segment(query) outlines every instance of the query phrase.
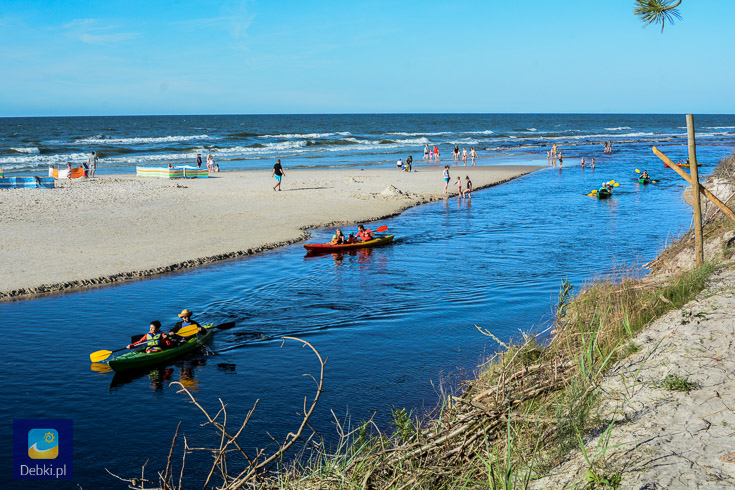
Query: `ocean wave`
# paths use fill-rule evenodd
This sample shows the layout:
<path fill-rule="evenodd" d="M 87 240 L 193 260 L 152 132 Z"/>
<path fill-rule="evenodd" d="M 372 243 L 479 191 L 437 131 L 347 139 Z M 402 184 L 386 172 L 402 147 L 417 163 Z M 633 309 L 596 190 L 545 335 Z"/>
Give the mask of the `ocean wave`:
<path fill-rule="evenodd" d="M 387 132 L 386 135 L 401 136 L 440 136 L 454 134 L 451 132 Z"/>
<path fill-rule="evenodd" d="M 479 141 L 474 139 L 468 138 L 462 138 L 449 142 L 449 144 L 460 145 L 458 144 L 467 145 L 479 145 Z"/>
<path fill-rule="evenodd" d="M 40 149 L 37 147 L 24 147 L 16 148 L 11 147 L 9 150 L 16 153 L 25 154 L 40 154 Z"/>
<path fill-rule="evenodd" d="M 531 132 L 535 132 L 539 131 L 537 129 L 532 127 L 533 128 L 528 128 L 525 130 Z"/>
<path fill-rule="evenodd" d="M 177 136 L 155 137 L 118 138 L 106 138 L 101 135 L 96 135 L 92 137 L 79 139 L 73 143 L 90 144 L 115 145 L 118 144 L 143 144 L 199 140 L 206 139 L 210 139 L 210 135 L 202 135 Z"/>
<path fill-rule="evenodd" d="M 42 166 L 64 164 L 67 162 L 76 162 L 87 161 L 89 153 L 67 153 L 65 154 L 39 155 L 38 154 L 28 155 L 23 155 L 0 157 L 0 165 L 4 168 L 11 168 L 4 165 L 8 164 L 15 164 L 17 168 L 35 167 Z"/>
<path fill-rule="evenodd" d="M 466 134 L 482 134 L 487 135 L 494 134 L 494 131 L 490 130 L 484 130 L 482 131 L 465 131 L 461 133 Z"/>
<path fill-rule="evenodd" d="M 348 136 L 352 134 L 349 132 L 331 132 L 327 133 L 289 133 L 285 134 L 265 135 L 259 136 L 262 138 L 271 138 L 294 139 L 304 139 L 325 138 L 333 136 Z"/>
<path fill-rule="evenodd" d="M 702 129 L 713 129 L 717 130 L 726 129 L 735 129 L 735 126 L 713 126 L 709 127 L 705 127 Z"/>
<path fill-rule="evenodd" d="M 619 127 L 605 128 L 605 130 L 611 131 L 630 130 L 633 128 L 626 126 L 622 126 L 624 127 Z"/>

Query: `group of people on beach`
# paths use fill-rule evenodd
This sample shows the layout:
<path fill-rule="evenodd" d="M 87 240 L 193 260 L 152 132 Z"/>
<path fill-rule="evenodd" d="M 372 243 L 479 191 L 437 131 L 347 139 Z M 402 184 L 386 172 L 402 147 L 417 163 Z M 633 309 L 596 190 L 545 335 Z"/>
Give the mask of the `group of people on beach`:
<path fill-rule="evenodd" d="M 437 161 L 440 159 L 439 148 L 435 145 L 430 147 L 429 144 L 426 144 L 424 150 L 424 159 L 430 161 L 432 160 Z"/>
<path fill-rule="evenodd" d="M 456 180 L 456 184 L 458 189 L 458 198 L 466 197 L 471 199 L 472 183 L 468 175 L 465 177 L 466 185 L 465 189 L 463 189 L 462 181 L 459 175 Z M 443 176 L 445 184 L 444 185 L 443 193 L 446 194 L 448 193 L 448 189 L 450 178 L 451 180 L 449 169 L 450 169 L 449 165 L 445 165 L 443 172 Z"/>
<path fill-rule="evenodd" d="M 563 154 L 560 148 L 554 143 L 549 151 L 547 151 L 547 165 L 556 166 L 558 161 L 559 168 L 563 165 Z"/>
<path fill-rule="evenodd" d="M 211 152 L 207 157 L 206 161 L 206 165 L 209 172 L 219 172 L 219 166 L 216 162 Z M 201 153 L 198 153 L 196 160 L 197 168 L 201 168 L 203 162 L 202 161 Z M 168 167 L 171 167 L 170 163 Z"/>
<path fill-rule="evenodd" d="M 589 166 L 591 168 L 595 168 L 595 161 L 594 156 L 589 163 L 586 163 L 584 157 L 581 157 L 580 165 L 583 169 L 584 168 L 587 166 Z"/>
<path fill-rule="evenodd" d="M 412 164 L 413 160 L 411 155 L 409 155 L 404 162 L 400 157 L 399 159 L 396 163 L 396 167 L 400 169 L 405 172 L 412 172 Z"/>
<path fill-rule="evenodd" d="M 341 229 L 337 228 L 331 240 L 330 244 L 349 244 L 369 241 L 374 239 L 375 237 L 371 229 L 366 229 L 363 225 L 358 225 L 358 229 L 355 234 L 351 233 L 346 238 Z"/>
<path fill-rule="evenodd" d="M 469 155 L 471 159 L 471 165 L 476 165 L 475 161 L 477 157 L 477 153 L 474 147 L 470 148 L 469 154 L 468 153 L 465 147 L 462 148 L 461 155 L 458 145 L 455 145 L 453 152 L 454 160 L 456 162 L 458 162 L 460 158 L 466 167 L 467 164 L 467 159 Z"/>

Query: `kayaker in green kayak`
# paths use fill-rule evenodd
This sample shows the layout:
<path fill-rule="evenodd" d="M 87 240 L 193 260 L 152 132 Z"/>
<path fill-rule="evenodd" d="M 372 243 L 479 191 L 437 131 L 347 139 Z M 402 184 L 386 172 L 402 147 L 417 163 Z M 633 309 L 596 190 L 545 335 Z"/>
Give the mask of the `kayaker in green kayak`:
<path fill-rule="evenodd" d="M 176 346 L 188 340 L 176 334 L 182 328 L 192 325 L 196 325 L 199 333 L 203 333 L 204 331 L 200 324 L 192 319 L 193 313 L 186 309 L 185 309 L 177 316 L 182 319 L 175 324 L 174 328 L 169 333 L 169 345 Z"/>
<path fill-rule="evenodd" d="M 147 342 L 145 353 L 159 352 L 163 350 L 167 340 L 167 335 L 160 331 L 161 324 L 160 321 L 153 321 L 150 325 L 148 333 L 143 336 L 137 341 L 127 346 L 127 349 L 131 349 Z"/>
<path fill-rule="evenodd" d="M 644 170 L 640 177 L 641 178 L 646 180 L 650 180 L 650 177 L 646 170 Z"/>

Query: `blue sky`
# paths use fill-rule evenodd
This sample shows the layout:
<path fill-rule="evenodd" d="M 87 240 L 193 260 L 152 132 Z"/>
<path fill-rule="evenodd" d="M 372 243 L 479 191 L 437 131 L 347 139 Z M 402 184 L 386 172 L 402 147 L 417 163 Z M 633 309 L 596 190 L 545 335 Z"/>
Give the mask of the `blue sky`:
<path fill-rule="evenodd" d="M 115 2 L 4 0 L 0 4 L 0 116 L 140 114 L 189 114 L 475 112 L 735 113 L 735 99 L 732 88 L 735 77 L 735 0 L 684 0 L 680 9 L 683 19 L 661 33 L 656 25 L 645 28 L 632 13 L 633 0 L 614 1 L 564 0 L 408 1 L 335 2 L 277 1 L 216 2 L 151 0 Z"/>

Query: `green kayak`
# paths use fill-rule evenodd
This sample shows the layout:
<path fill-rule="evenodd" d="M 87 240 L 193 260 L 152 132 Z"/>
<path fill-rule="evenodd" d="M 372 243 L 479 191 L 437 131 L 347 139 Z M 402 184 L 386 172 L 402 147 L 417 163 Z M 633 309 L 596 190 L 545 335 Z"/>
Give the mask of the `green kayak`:
<path fill-rule="evenodd" d="M 188 341 L 180 346 L 153 353 L 145 353 L 144 349 L 129 352 L 116 357 L 108 361 L 109 367 L 116 372 L 159 365 L 178 359 L 186 354 L 195 350 L 210 340 L 214 333 L 213 324 L 203 325 L 206 330 L 205 333 L 199 333 L 189 338 Z"/>
<path fill-rule="evenodd" d="M 600 188 L 596 194 L 597 199 L 603 199 L 610 198 L 612 194 L 613 193 L 605 188 Z"/>
<path fill-rule="evenodd" d="M 638 182 L 645 185 L 645 184 L 649 184 L 651 181 L 651 179 L 649 178 L 644 178 L 640 177 L 642 178 L 638 178 Z"/>

